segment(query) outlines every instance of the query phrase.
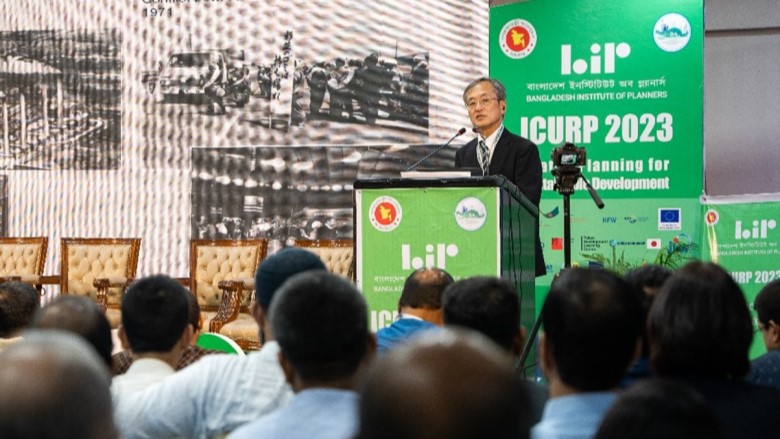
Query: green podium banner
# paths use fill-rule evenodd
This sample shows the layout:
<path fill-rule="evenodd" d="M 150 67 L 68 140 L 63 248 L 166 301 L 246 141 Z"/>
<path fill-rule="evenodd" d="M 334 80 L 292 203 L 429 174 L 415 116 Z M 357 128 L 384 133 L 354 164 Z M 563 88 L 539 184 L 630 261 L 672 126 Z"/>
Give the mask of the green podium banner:
<path fill-rule="evenodd" d="M 516 187 L 500 176 L 430 179 L 381 179 L 356 181 L 354 195 L 356 281 L 368 304 L 371 327 L 375 331 L 391 324 L 397 316 L 399 299 L 406 279 L 415 269 L 434 267 L 447 271 L 455 280 L 476 276 L 502 277 L 513 285 L 519 297 L 522 323 L 531 326 L 534 320 L 535 218 L 537 209 L 520 194 Z"/>
<path fill-rule="evenodd" d="M 490 75 L 506 84 L 508 105 L 504 122 L 507 129 L 537 143 L 543 164 L 544 187 L 539 225 L 549 274 L 537 280 L 537 294 L 542 297 L 553 277 L 564 265 L 562 245 L 571 245 L 573 263 L 607 267 L 619 273 L 644 263 L 659 262 L 672 267 L 686 258 L 699 257 L 701 238 L 699 197 L 703 189 L 703 0 L 546 1 L 530 0 L 490 9 Z M 605 202 L 605 210 L 597 210 L 580 180 L 571 204 L 572 243 L 563 243 L 562 196 L 555 191 L 551 151 L 568 141 L 587 150 L 587 159 L 581 171 Z"/>
<path fill-rule="evenodd" d="M 441 268 L 451 274 L 456 280 L 477 275 L 500 276 L 499 257 L 499 187 L 467 188 L 457 187 L 449 188 L 438 187 L 423 190 L 411 188 L 355 189 L 356 231 L 356 276 L 358 287 L 364 294 L 369 306 L 371 327 L 375 331 L 392 323 L 397 315 L 397 304 L 405 279 L 416 269 L 428 266 Z M 363 251 L 364 247 L 375 251 Z"/>

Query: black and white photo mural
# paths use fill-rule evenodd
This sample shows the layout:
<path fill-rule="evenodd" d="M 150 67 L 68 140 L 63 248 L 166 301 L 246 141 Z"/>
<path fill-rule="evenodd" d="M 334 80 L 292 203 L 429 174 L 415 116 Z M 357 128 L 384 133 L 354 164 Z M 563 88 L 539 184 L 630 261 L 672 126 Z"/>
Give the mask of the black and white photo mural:
<path fill-rule="evenodd" d="M 488 0 L 197 0 L 181 1 L 115 0 L 104 2 L 81 0 L 44 0 L 32 2 L 0 0 L 0 168 L 8 177 L 8 236 L 48 236 L 52 244 L 46 267 L 57 267 L 59 237 L 73 236 L 142 236 L 139 273 L 187 274 L 189 239 L 268 237 L 273 251 L 297 239 L 352 238 L 352 184 L 356 178 L 394 177 L 470 123 L 460 95 L 468 82 L 488 73 L 487 31 L 489 10 Z M 455 144 L 424 161 L 423 168 L 452 166 Z"/>

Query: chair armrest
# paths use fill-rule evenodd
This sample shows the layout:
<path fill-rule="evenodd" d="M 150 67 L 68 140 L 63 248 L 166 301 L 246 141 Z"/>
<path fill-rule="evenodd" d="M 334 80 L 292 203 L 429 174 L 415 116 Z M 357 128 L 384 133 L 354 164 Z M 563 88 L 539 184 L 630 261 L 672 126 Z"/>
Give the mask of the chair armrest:
<path fill-rule="evenodd" d="M 222 298 L 216 315 L 212 319 L 209 324 L 209 332 L 218 333 L 224 325 L 232 321 L 236 320 L 240 311 L 244 292 L 246 290 L 253 290 L 254 286 L 254 279 L 245 279 L 223 280 L 218 283 L 218 287 L 222 290 Z"/>
<path fill-rule="evenodd" d="M 108 306 L 108 292 L 110 288 L 121 288 L 125 289 L 133 280 L 133 278 L 114 276 L 115 277 L 103 278 L 98 278 L 94 280 L 93 285 L 97 291 L 97 296 L 96 301 L 100 309 L 105 313 Z"/>

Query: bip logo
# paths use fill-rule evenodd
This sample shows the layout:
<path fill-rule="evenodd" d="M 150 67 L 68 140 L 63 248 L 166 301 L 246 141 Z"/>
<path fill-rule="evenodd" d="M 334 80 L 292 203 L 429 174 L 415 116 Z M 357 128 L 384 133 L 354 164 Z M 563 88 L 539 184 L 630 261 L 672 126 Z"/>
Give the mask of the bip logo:
<path fill-rule="evenodd" d="M 735 239 L 739 240 L 742 239 L 766 239 L 768 235 L 768 230 L 773 230 L 776 228 L 777 224 L 776 220 L 770 219 L 752 220 L 752 228 L 742 229 L 742 221 L 738 220 L 735 223 Z"/>
<path fill-rule="evenodd" d="M 427 244 L 425 247 L 425 254 L 421 257 L 412 257 L 411 252 L 411 245 L 407 244 L 402 244 L 402 270 L 419 269 L 425 267 L 431 268 L 433 267 L 445 270 L 447 257 L 453 257 L 457 255 L 459 251 L 458 246 L 454 244 Z"/>
<path fill-rule="evenodd" d="M 577 59 L 572 62 L 572 49 L 571 45 L 561 45 L 561 75 L 571 75 L 573 71 L 577 76 L 588 72 L 592 74 L 608 74 L 615 73 L 616 58 L 627 58 L 631 52 L 631 48 L 629 44 L 624 42 L 619 43 L 607 42 L 603 46 L 597 43 L 591 44 L 589 62 L 585 59 Z"/>

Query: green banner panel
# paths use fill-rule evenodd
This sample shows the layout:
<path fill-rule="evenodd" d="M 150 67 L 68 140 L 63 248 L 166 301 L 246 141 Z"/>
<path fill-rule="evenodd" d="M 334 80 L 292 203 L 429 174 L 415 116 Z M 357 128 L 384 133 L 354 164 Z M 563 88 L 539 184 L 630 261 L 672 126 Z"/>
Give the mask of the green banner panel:
<path fill-rule="evenodd" d="M 572 200 L 570 209 L 572 266 L 594 266 L 607 268 L 620 274 L 644 264 L 654 263 L 674 269 L 691 260 L 700 259 L 702 254 L 702 229 L 701 206 L 698 199 L 679 198 L 650 200 L 638 199 L 622 199 L 618 201 L 605 201 L 605 209 L 598 209 L 590 199 Z M 546 199 L 541 202 L 540 234 L 548 267 L 548 275 L 537 279 L 537 310 L 543 300 L 547 288 L 555 275 L 564 265 L 563 246 L 563 203 L 561 199 Z"/>
<path fill-rule="evenodd" d="M 490 9 L 490 75 L 506 84 L 508 106 L 504 123 L 508 129 L 537 143 L 543 164 L 544 191 L 540 208 L 540 232 L 549 274 L 537 280 L 537 310 L 553 277 L 563 266 L 563 197 L 555 191 L 550 151 L 568 141 L 587 150 L 587 159 L 582 172 L 606 203 L 603 211 L 596 208 L 580 180 L 571 201 L 572 265 L 601 265 L 620 273 L 645 263 L 659 263 L 672 267 L 700 255 L 701 234 L 699 197 L 703 189 L 703 0 L 549 1 L 531 0 Z"/>
<path fill-rule="evenodd" d="M 588 149 L 588 162 L 582 171 L 604 198 L 665 198 L 698 197 L 702 192 L 703 86 L 703 5 L 701 0 L 657 0 L 593 1 L 562 0 L 554 2 L 534 0 L 491 9 L 490 32 L 490 74 L 506 83 L 508 94 L 508 106 L 505 122 L 508 129 L 532 140 L 539 146 L 545 169 L 545 189 L 548 197 L 553 188 L 549 158 L 551 149 L 567 141 Z"/>
<path fill-rule="evenodd" d="M 703 225 L 706 230 L 706 250 L 703 255 L 710 260 L 719 264 L 730 272 L 742 289 L 754 315 L 754 325 L 756 333 L 749 355 L 754 358 L 766 352 L 761 333 L 759 331 L 752 305 L 755 298 L 762 287 L 773 280 L 780 278 L 780 229 L 777 218 L 780 218 L 780 201 L 754 201 L 747 200 L 742 202 L 734 202 L 724 203 L 707 201 L 703 203 L 704 214 Z"/>

